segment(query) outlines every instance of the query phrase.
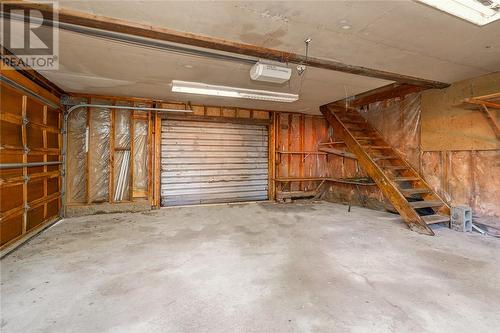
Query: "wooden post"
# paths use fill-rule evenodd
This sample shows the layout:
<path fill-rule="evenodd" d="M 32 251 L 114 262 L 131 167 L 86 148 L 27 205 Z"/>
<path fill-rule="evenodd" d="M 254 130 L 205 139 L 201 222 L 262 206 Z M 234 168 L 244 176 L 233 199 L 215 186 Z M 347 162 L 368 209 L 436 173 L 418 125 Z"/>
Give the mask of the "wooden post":
<path fill-rule="evenodd" d="M 130 141 L 130 154 L 129 163 L 130 167 L 129 174 L 129 179 L 130 183 L 129 188 L 129 200 L 133 202 L 134 184 L 134 141 L 135 135 L 134 131 L 135 125 L 135 115 L 136 111 L 132 111 L 131 115 L 130 124 L 130 136 L 131 140 Z M 136 106 L 135 102 L 132 106 Z"/>
<path fill-rule="evenodd" d="M 114 166 L 115 144 L 115 119 L 116 115 L 115 113 L 116 109 L 110 109 L 111 113 L 110 118 L 110 130 L 109 153 L 109 170 L 108 193 L 108 200 L 111 204 L 114 202 L 114 185 L 115 181 L 114 176 Z M 112 105 L 114 105 L 117 103 L 113 100 Z"/>
<path fill-rule="evenodd" d="M 89 193 L 90 187 L 90 174 L 89 170 L 91 161 L 89 152 L 91 148 L 90 145 L 91 141 L 90 139 L 92 131 L 91 126 L 91 124 L 92 108 L 88 108 L 87 115 L 87 121 L 86 136 L 87 134 L 86 141 L 87 146 L 86 159 L 85 175 L 86 197 L 86 203 L 90 205 L 90 197 Z"/>
<path fill-rule="evenodd" d="M 268 135 L 269 136 L 268 143 L 268 175 L 269 179 L 268 184 L 268 200 L 274 200 L 275 192 L 275 158 L 276 154 L 275 149 L 275 131 L 276 113 L 272 111 L 271 116 L 271 122 L 268 127 L 269 128 Z"/>
<path fill-rule="evenodd" d="M 147 184 L 148 200 L 151 206 L 152 204 L 153 206 L 153 193 L 152 185 L 153 163 L 153 151 L 154 153 L 152 142 L 152 135 L 153 131 L 152 126 L 151 115 L 152 115 L 151 111 L 148 111 L 148 125 L 147 148 L 147 153 L 148 161 L 147 165 L 148 177 Z"/>
<path fill-rule="evenodd" d="M 155 207 L 158 208 L 161 206 L 161 119 L 157 112 L 155 115 L 155 148 L 154 155 L 155 159 L 154 168 L 154 175 L 155 173 L 154 181 Z"/>

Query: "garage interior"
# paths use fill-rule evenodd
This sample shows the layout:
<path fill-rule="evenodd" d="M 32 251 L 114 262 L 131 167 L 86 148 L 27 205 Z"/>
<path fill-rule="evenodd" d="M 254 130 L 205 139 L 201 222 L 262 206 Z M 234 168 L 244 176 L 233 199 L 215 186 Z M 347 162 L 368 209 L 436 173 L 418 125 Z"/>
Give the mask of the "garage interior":
<path fill-rule="evenodd" d="M 2 39 L 0 141 L 1 332 L 406 332 L 496 332 L 500 324 L 500 70 L 500 4 L 499 0 L 305 1 L 57 1 L 1 1 Z M 55 68 L 29 62 L 40 55 L 40 48 L 25 49 L 31 32 L 43 43 L 50 37 Z"/>

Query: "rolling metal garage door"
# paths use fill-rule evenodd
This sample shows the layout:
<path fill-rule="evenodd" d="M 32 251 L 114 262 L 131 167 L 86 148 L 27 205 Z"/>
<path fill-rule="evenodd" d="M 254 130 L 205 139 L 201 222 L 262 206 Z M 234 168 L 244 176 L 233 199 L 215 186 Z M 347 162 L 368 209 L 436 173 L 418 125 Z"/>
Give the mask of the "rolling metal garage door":
<path fill-rule="evenodd" d="M 216 203 L 266 200 L 268 196 L 268 128 L 264 125 L 245 124 L 163 119 L 162 124 L 161 171 L 161 190 L 162 206 L 182 205 L 206 203 Z"/>

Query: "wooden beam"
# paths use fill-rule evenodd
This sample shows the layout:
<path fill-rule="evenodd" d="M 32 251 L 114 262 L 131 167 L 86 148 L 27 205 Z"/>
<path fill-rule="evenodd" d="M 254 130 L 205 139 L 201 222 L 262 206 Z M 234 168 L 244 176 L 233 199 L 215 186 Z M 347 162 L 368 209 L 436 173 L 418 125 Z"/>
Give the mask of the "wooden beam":
<path fill-rule="evenodd" d="M 91 29 L 95 29 L 144 38 L 208 49 L 275 61 L 293 63 L 300 63 L 312 67 L 342 72 L 381 79 L 419 86 L 427 88 L 445 88 L 450 84 L 365 67 L 346 64 L 334 60 L 316 58 L 299 54 L 216 38 L 147 25 L 109 17 L 95 15 L 70 9 L 60 8 L 57 13 L 59 28 L 85 34 L 92 34 Z M 5 3 L 3 9 L 29 9 L 38 10 L 46 16 L 53 14 L 53 7 L 45 4 L 21 2 Z M 86 33 L 81 27 L 90 28 Z M 7 11 L 2 14 L 8 17 L 9 12 Z M 112 38 L 120 38 L 119 34 Z M 81 28 L 74 30 L 74 26 Z M 127 39 L 120 37 L 125 41 Z"/>
<path fill-rule="evenodd" d="M 496 118 L 495 114 L 488 109 L 488 107 L 498 109 L 500 109 L 500 104 L 475 98 L 469 98 L 464 100 L 465 103 L 469 103 L 471 104 L 478 105 L 485 115 L 493 130 L 497 139 L 500 139 L 500 127 L 496 120 Z"/>
<path fill-rule="evenodd" d="M 493 102 L 484 100 L 480 100 L 476 98 L 468 98 L 470 99 L 465 99 L 464 102 L 477 105 L 489 107 L 493 108 L 500 109 L 500 104 L 498 103 Z"/>
<path fill-rule="evenodd" d="M 356 95 L 330 103 L 325 106 L 327 106 L 335 104 L 344 106 L 345 105 L 352 107 L 357 107 L 367 105 L 376 102 L 399 97 L 403 97 L 408 94 L 418 92 L 426 89 L 420 86 L 394 83 L 378 88 Z"/>

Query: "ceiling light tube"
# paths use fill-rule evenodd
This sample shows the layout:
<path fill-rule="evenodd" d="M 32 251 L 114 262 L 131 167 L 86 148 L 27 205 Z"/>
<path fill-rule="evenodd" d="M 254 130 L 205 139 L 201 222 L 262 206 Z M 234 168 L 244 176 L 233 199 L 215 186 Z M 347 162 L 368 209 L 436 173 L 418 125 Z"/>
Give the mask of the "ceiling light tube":
<path fill-rule="evenodd" d="M 477 25 L 482 26 L 497 20 L 500 19 L 500 1 L 498 0 L 481 1 L 477 0 L 417 0 L 430 6 L 450 14 L 468 21 Z"/>
<path fill-rule="evenodd" d="M 299 95 L 286 93 L 261 90 L 247 89 L 234 87 L 213 85 L 203 83 L 174 80 L 172 82 L 172 87 L 171 91 L 174 92 L 194 94 L 214 96 L 222 97 L 250 99 L 280 102 L 294 102 L 299 99 Z"/>

